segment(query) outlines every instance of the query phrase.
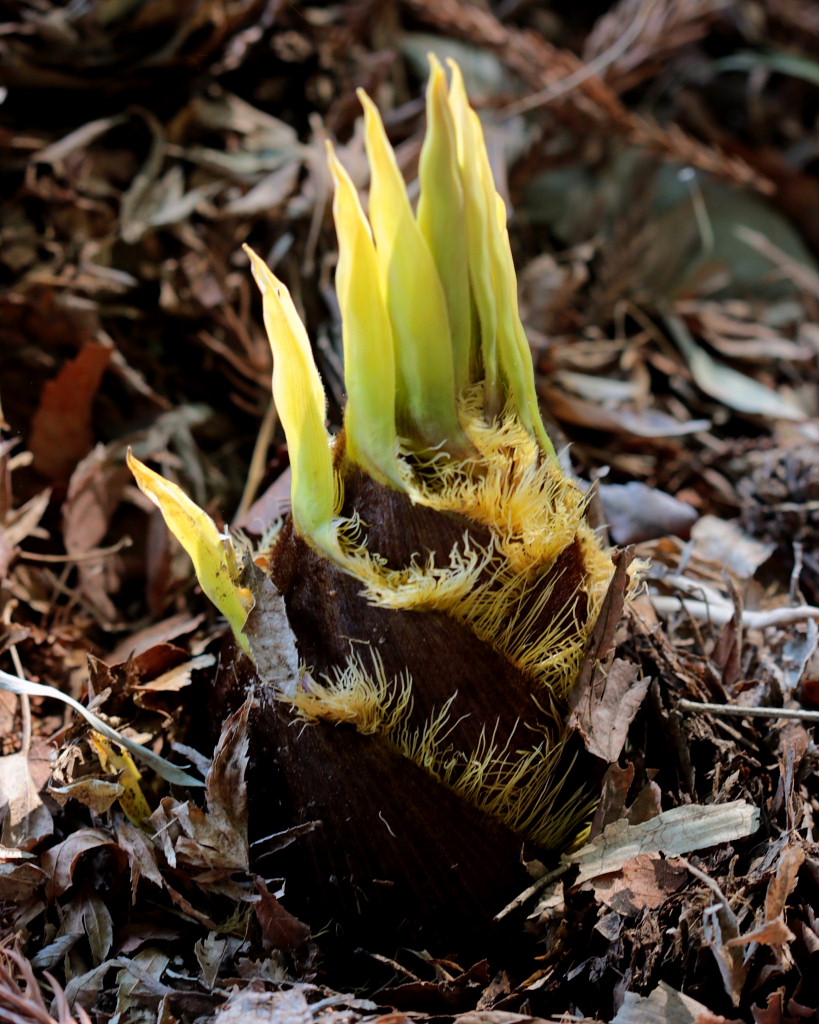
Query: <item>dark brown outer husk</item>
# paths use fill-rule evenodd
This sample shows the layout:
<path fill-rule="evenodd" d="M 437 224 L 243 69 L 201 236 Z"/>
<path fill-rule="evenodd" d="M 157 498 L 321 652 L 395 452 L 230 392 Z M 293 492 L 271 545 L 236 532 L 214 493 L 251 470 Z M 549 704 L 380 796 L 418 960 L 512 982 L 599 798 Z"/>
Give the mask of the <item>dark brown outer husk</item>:
<path fill-rule="evenodd" d="M 288 850 L 286 868 L 288 908 L 304 915 L 315 930 L 328 925 L 345 940 L 380 949 L 401 944 L 487 949 L 492 917 L 530 881 L 521 861 L 524 840 L 498 821 L 466 803 L 456 793 L 402 755 L 382 736 L 361 736 L 351 725 L 306 724 L 280 703 L 264 698 L 252 724 L 251 823 L 256 837 L 311 820 L 322 824 Z M 538 736 L 555 729 L 554 720 L 542 711 L 543 695 L 533 693 L 531 681 L 501 654 L 447 614 L 431 611 L 397 611 L 371 606 L 361 594 L 361 582 L 336 567 L 302 540 L 287 522 L 272 551 L 272 578 L 283 594 L 301 656 L 315 678 L 347 663 L 352 650 L 367 668 L 370 649 L 377 651 L 389 680 L 409 671 L 413 681 L 412 725 L 420 726 L 454 695 L 451 721 L 457 724 L 448 739 L 456 750 L 472 753 L 484 728 L 513 749 L 535 746 Z M 489 538 L 466 519 L 414 505 L 403 495 L 351 470 L 345 480 L 347 500 L 367 525 L 368 549 L 384 556 L 392 567 L 407 565 L 414 553 L 424 561 L 431 550 L 439 564 L 447 564 L 450 550 L 469 533 L 472 541 L 485 545 Z M 572 544 L 555 569 L 561 578 L 554 601 L 563 601 L 566 588 L 576 587 L 583 569 L 577 546 Z"/>

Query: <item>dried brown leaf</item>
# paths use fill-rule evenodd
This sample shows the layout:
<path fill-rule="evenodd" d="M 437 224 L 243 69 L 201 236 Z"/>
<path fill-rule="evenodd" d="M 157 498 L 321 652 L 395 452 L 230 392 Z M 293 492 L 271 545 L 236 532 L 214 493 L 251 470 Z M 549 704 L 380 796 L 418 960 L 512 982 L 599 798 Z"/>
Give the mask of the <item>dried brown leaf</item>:
<path fill-rule="evenodd" d="M 3 532 L 7 543 L 13 547 L 17 547 L 24 539 L 31 535 L 38 525 L 48 506 L 51 496 L 51 491 L 47 489 L 37 494 L 19 508 L 9 513 L 3 526 Z"/>
<path fill-rule="evenodd" d="M 62 368 L 56 378 L 46 383 L 33 419 L 29 447 L 33 455 L 35 468 L 45 476 L 54 481 L 67 481 L 74 468 L 91 449 L 94 441 L 91 425 L 93 401 L 113 352 L 112 348 L 96 344 L 88 344 Z"/>
<path fill-rule="evenodd" d="M 770 882 L 766 896 L 765 909 L 766 920 L 771 921 L 783 914 L 786 908 L 787 901 L 796 886 L 799 872 L 805 860 L 805 851 L 802 846 L 795 843 L 785 847 L 780 856 L 775 876 Z"/>
<path fill-rule="evenodd" d="M 119 589 L 118 559 L 111 556 L 92 558 L 87 557 L 102 542 L 129 478 L 128 469 L 120 462 L 113 464 L 105 447 L 98 444 L 76 467 L 71 475 L 67 495 L 62 507 L 63 537 L 67 553 L 77 558 L 81 594 L 104 624 L 114 623 L 119 617 L 110 595 Z"/>
<path fill-rule="evenodd" d="M 164 951 L 151 947 L 139 951 L 130 961 L 119 958 L 115 963 L 121 968 L 117 975 L 117 1014 L 126 1019 L 132 1019 L 139 1014 L 147 1000 L 172 994 L 174 990 L 162 981 L 162 976 L 171 959 Z"/>
<path fill-rule="evenodd" d="M 632 992 L 626 992 L 622 1006 L 611 1020 L 611 1024 L 742 1024 L 739 1020 L 726 1018 L 711 1011 L 701 1003 L 662 982 L 649 996 L 641 996 Z"/>
<path fill-rule="evenodd" d="M 155 848 L 144 833 L 130 822 L 124 819 L 117 828 L 117 841 L 121 849 L 125 851 L 130 865 L 131 877 L 131 892 L 132 904 L 136 903 L 137 888 L 140 878 L 144 877 L 159 887 L 163 887 L 163 878 L 158 865 Z"/>
<path fill-rule="evenodd" d="M 754 943 L 775 947 L 785 947 L 797 938 L 787 925 L 784 917 L 787 901 L 797 883 L 799 871 L 805 860 L 805 850 L 800 844 L 786 845 L 780 854 L 776 873 L 769 883 L 766 895 L 764 922 L 758 927 L 735 937 L 725 944 L 730 947 L 747 945 Z M 786 964 L 790 966 L 791 961 L 785 950 L 779 950 Z"/>
<path fill-rule="evenodd" d="M 616 761 L 622 748 L 628 729 L 647 691 L 650 679 L 637 680 L 638 669 L 631 663 L 618 658 L 608 663 L 603 662 L 613 642 L 614 635 L 622 617 L 629 580 L 628 569 L 634 553 L 627 549 L 618 553 L 616 568 L 590 639 L 585 658 L 570 697 L 570 712 L 566 722 L 580 733 L 589 752 L 609 762 Z"/>
<path fill-rule="evenodd" d="M 2 845 L 30 849 L 42 839 L 53 832 L 52 815 L 44 805 L 31 773 L 28 754 L 23 751 L 0 758 L 0 812 L 4 812 L 2 831 Z"/>
<path fill-rule="evenodd" d="M 84 828 L 73 832 L 66 840 L 43 852 L 40 859 L 41 867 L 50 877 L 47 893 L 47 897 L 50 901 L 63 894 L 73 884 L 73 875 L 79 859 L 86 851 L 102 846 L 116 847 L 109 834 L 102 829 Z"/>
<path fill-rule="evenodd" d="M 113 923 L 110 912 L 99 894 L 89 887 L 85 886 L 79 898 L 79 912 L 95 965 L 103 962 L 111 947 L 113 940 Z"/>
<path fill-rule="evenodd" d="M 796 937 L 787 926 L 783 919 L 779 918 L 774 920 L 765 922 L 762 926 L 751 931 L 737 936 L 725 942 L 726 947 L 737 947 L 755 943 L 772 946 L 782 946 L 794 941 Z"/>
<path fill-rule="evenodd" d="M 64 805 L 69 799 L 75 799 L 87 806 L 96 814 L 101 814 L 107 811 L 125 792 L 124 787 L 118 783 L 102 779 L 90 777 L 85 777 L 63 786 L 49 786 L 49 792 L 60 803 Z"/>
<path fill-rule="evenodd" d="M 599 876 L 590 883 L 597 900 L 623 916 L 635 916 L 643 908 L 658 909 L 671 895 L 687 881 L 687 870 L 679 860 L 661 858 L 659 854 L 639 854 L 624 865 L 621 871 L 610 875 Z"/>
<path fill-rule="evenodd" d="M 202 981 L 206 988 L 212 990 L 223 962 L 234 954 L 241 944 L 241 940 L 234 936 L 227 936 L 211 931 L 205 938 L 197 941 L 194 947 L 194 952 L 202 974 Z"/>
<path fill-rule="evenodd" d="M 268 574 L 251 561 L 245 572 L 243 582 L 249 588 L 254 599 L 254 605 L 245 623 L 244 632 L 248 639 L 258 675 L 263 685 L 271 687 L 277 693 L 289 697 L 295 696 L 299 678 L 299 661 L 295 638 L 289 623 L 283 597 Z"/>
<path fill-rule="evenodd" d="M 774 552 L 776 545 L 755 539 L 746 533 L 738 523 L 708 515 L 700 518 L 694 525 L 691 532 L 694 545 L 694 552 L 700 557 L 732 572 L 741 579 L 751 579 L 757 570 Z"/>
<path fill-rule="evenodd" d="M 278 950 L 285 952 L 294 952 L 302 948 L 310 939 L 310 928 L 283 907 L 276 896 L 269 892 L 263 879 L 257 877 L 255 881 L 260 897 L 254 904 L 254 911 L 261 926 L 264 946 L 267 951 Z"/>
<path fill-rule="evenodd" d="M 630 725 L 641 706 L 651 681 L 649 677 L 639 677 L 638 665 L 617 657 L 607 665 L 598 664 L 593 678 L 586 692 L 578 694 L 577 699 L 572 701 L 572 709 L 567 723 L 579 732 L 588 751 L 594 755 L 609 763 L 617 760 L 623 748 Z"/>
<path fill-rule="evenodd" d="M 34 895 L 37 890 L 47 879 L 45 872 L 34 864 L 26 862 L 10 862 L 0 864 L 0 900 L 23 905 Z"/>
<path fill-rule="evenodd" d="M 205 794 L 210 817 L 225 836 L 231 839 L 231 861 L 246 870 L 248 865 L 247 833 L 248 821 L 248 810 L 246 776 L 249 746 L 248 723 L 249 715 L 254 703 L 254 696 L 249 694 L 242 706 L 225 720 L 206 781 Z"/>
<path fill-rule="evenodd" d="M 620 406 L 615 408 L 607 407 L 579 398 L 557 388 L 543 384 L 538 387 L 551 414 L 561 421 L 588 428 L 652 439 L 685 435 L 705 430 L 710 426 L 710 421 L 705 419 L 692 419 L 681 421 L 658 410 L 648 409 L 638 410 Z"/>
<path fill-rule="evenodd" d="M 671 534 L 687 539 L 698 516 L 697 510 L 692 506 L 656 488 L 650 487 L 639 481 L 631 481 L 625 484 L 601 484 L 598 489 L 612 540 L 618 544 L 632 544 Z"/>
<path fill-rule="evenodd" d="M 121 664 L 154 648 L 192 632 L 203 622 L 204 614 L 192 615 L 188 613 L 181 613 L 171 616 L 142 630 L 131 634 L 117 645 L 111 653 L 109 661 L 113 665 Z"/>

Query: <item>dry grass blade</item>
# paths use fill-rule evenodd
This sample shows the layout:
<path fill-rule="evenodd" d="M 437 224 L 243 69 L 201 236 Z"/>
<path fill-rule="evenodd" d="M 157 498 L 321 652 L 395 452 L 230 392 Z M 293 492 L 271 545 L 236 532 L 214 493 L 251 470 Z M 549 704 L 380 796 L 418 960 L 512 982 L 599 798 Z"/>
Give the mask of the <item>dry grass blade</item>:
<path fill-rule="evenodd" d="M 752 187 L 768 195 L 773 189 L 772 184 L 741 160 L 700 142 L 675 125 L 661 127 L 653 118 L 628 110 L 611 87 L 595 75 L 588 77 L 585 63 L 570 51 L 555 47 L 541 36 L 507 27 L 492 14 L 459 0 L 403 0 L 421 19 L 447 34 L 493 50 L 537 95 L 515 105 L 516 112 L 554 101 L 553 110 L 560 117 L 561 107 L 569 109 L 573 118 L 608 134 L 617 134 L 663 159 L 692 166 L 739 186 Z M 576 87 L 564 93 L 561 81 L 571 77 Z"/>
<path fill-rule="evenodd" d="M 57 1018 L 53 1017 L 49 1012 L 29 961 L 15 950 L 6 947 L 0 950 L 0 1019 L 11 1024 L 91 1024 L 91 1019 L 80 1006 L 75 1016 L 71 1014 L 64 992 L 54 979 L 46 972 L 45 977 L 54 989 Z"/>

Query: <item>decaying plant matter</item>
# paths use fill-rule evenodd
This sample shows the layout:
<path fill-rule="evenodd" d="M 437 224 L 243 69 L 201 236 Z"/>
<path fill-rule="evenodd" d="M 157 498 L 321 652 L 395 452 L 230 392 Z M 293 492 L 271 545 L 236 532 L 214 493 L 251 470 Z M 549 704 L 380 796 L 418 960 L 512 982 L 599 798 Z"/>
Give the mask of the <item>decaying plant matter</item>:
<path fill-rule="evenodd" d="M 336 282 L 342 317 L 348 403 L 343 430 L 333 438 L 325 428 L 325 397 L 306 333 L 285 286 L 249 251 L 274 355 L 273 394 L 287 437 L 292 469 L 292 512 L 270 548 L 254 555 L 282 594 L 303 666 L 293 680 L 264 680 L 254 726 L 253 814 L 259 835 L 313 821 L 317 826 L 294 846 L 299 869 L 288 877 L 288 892 L 316 926 L 332 915 L 353 933 L 415 939 L 483 925 L 526 880 L 520 865 L 520 847 L 561 848 L 577 839 L 594 799 L 594 787 L 577 768 L 571 739 L 563 725 L 566 703 L 613 572 L 613 561 L 586 521 L 584 494 L 561 467 L 538 411 L 530 349 L 517 312 L 516 284 L 503 202 L 495 190 L 478 115 L 470 108 L 459 69 L 451 66 L 451 83 L 433 61 L 417 211 L 412 206 L 377 110 L 362 93 L 371 176 L 368 217 L 350 177 L 330 149 L 340 253 Z M 177 488 L 131 458 L 134 471 L 194 560 L 203 588 L 229 618 L 240 645 L 251 654 L 260 617 L 245 631 L 245 615 L 259 598 L 261 573 L 242 572 L 229 540 Z M 222 674 L 228 691 L 236 671 Z"/>

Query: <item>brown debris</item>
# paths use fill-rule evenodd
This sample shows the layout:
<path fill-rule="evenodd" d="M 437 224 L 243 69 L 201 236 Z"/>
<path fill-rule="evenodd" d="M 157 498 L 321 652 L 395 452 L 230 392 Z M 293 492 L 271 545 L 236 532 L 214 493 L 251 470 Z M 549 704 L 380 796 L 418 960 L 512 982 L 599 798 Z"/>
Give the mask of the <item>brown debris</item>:
<path fill-rule="evenodd" d="M 819 706 L 819 583 L 817 493 L 819 306 L 815 55 L 819 24 L 812 0 L 621 0 L 600 13 L 515 0 L 422 0 L 289 4 L 268 0 L 64 4 L 32 0 L 0 14 L 0 171 L 0 670 L 55 687 L 92 706 L 111 726 L 207 779 L 205 792 L 173 786 L 103 745 L 57 700 L 3 694 L 0 703 L 0 1017 L 40 1024 L 129 1019 L 411 1024 L 425 1018 L 469 1024 L 529 1024 L 549 1020 L 790 1024 L 816 1017 L 819 943 L 819 768 L 812 720 L 779 718 Z M 190 570 L 121 469 L 126 445 L 154 459 L 224 526 L 238 524 L 256 541 L 287 508 L 287 453 L 270 400 L 270 356 L 239 247 L 249 240 L 288 283 L 311 331 L 336 426 L 344 403 L 324 138 L 336 141 L 360 188 L 367 184 L 355 87 L 376 96 L 408 179 L 418 162 L 424 53 L 456 54 L 480 109 L 510 219 L 525 325 L 534 350 L 543 412 L 590 491 L 590 515 L 649 564 L 642 589 L 624 622 L 614 592 L 573 708 L 582 781 L 603 791 L 586 844 L 559 860 L 456 806 L 422 772 L 350 744 L 336 764 L 340 728 L 308 734 L 290 720 L 276 720 L 274 751 L 254 742 L 254 723 L 271 714 L 262 685 L 245 705 L 252 679 L 197 592 Z M 254 614 L 266 651 L 265 683 L 288 687 L 301 670 L 282 613 L 271 596 Z M 337 904 L 371 907 L 398 932 L 395 949 L 327 928 Z M 460 689 L 504 670 L 478 649 L 451 672 Z M 429 843 L 400 825 L 409 800 L 424 810 L 440 871 L 430 886 Z M 664 848 L 655 839 L 676 817 L 711 846 Z M 430 621 L 430 657 L 443 665 L 462 636 Z M 307 856 L 325 873 L 325 885 L 306 892 L 297 882 Z M 288 791 L 274 769 L 283 748 L 301 765 Z M 292 583 L 304 592 L 351 585 L 316 575 Z M 339 629 L 354 637 L 376 620 L 366 608 Z M 471 881 L 454 914 L 448 872 Z M 384 862 L 404 865 L 405 886 L 384 885 Z M 511 900 L 514 906 L 485 942 L 486 919 Z M 327 783 L 353 756 L 361 779 Z M 427 529 L 420 516 L 403 543 L 416 550 Z M 246 796 L 260 777 L 270 798 L 257 807 Z M 292 624 L 311 658 L 307 614 Z"/>
<path fill-rule="evenodd" d="M 93 443 L 91 424 L 91 403 L 98 390 L 111 355 L 111 348 L 95 345 L 88 345 L 82 349 L 75 359 L 67 364 L 56 378 L 45 386 L 39 406 L 34 415 L 29 446 L 33 455 L 35 468 L 52 481 L 65 481 L 81 458 L 89 452 Z"/>
<path fill-rule="evenodd" d="M 403 0 L 422 18 L 445 32 L 493 48 L 535 93 L 519 104 L 517 109 L 528 109 L 557 100 L 559 104 L 568 104 L 574 113 L 600 129 L 621 134 L 634 144 L 666 159 L 695 167 L 743 186 L 752 186 L 767 194 L 772 191 L 771 183 L 740 160 L 701 143 L 674 125 L 664 129 L 651 118 L 628 110 L 610 87 L 594 74 L 588 73 L 582 61 L 569 51 L 556 48 L 541 36 L 508 28 L 486 11 L 463 0 Z M 563 90 L 562 78 L 572 83 L 573 88 Z"/>

